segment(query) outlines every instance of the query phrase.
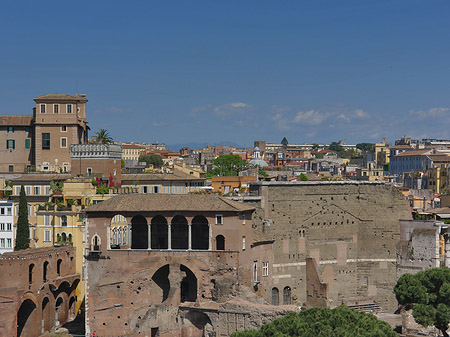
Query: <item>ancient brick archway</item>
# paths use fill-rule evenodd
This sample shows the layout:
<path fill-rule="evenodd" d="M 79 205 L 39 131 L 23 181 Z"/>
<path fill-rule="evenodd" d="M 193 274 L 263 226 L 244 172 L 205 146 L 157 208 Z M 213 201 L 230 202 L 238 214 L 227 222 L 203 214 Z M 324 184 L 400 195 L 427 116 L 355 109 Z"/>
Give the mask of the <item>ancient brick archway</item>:
<path fill-rule="evenodd" d="M 136 215 L 136 216 L 132 218 L 132 244 L 131 248 L 134 249 L 148 249 L 149 245 L 148 240 L 148 226 L 146 218 L 141 215 Z"/>
<path fill-rule="evenodd" d="M 35 303 L 30 299 L 25 299 L 22 303 L 18 311 L 17 316 L 17 337 L 26 336 L 30 336 L 39 330 L 37 325 L 38 321 L 38 311 Z"/>
<path fill-rule="evenodd" d="M 192 245 L 192 249 L 205 250 L 209 250 L 209 225 L 207 220 L 203 215 L 198 215 L 193 218 L 191 228 Z"/>
<path fill-rule="evenodd" d="M 171 249 L 188 249 L 188 222 L 185 217 L 181 215 L 177 215 L 172 219 L 171 226 Z"/>

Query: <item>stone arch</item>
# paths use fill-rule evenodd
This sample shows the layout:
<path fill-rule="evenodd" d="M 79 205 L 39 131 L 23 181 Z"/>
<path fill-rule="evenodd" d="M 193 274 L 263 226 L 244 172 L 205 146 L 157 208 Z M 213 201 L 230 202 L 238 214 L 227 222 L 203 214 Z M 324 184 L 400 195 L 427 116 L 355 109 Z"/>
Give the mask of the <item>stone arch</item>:
<path fill-rule="evenodd" d="M 17 315 L 17 337 L 24 336 L 33 335 L 39 330 L 38 325 L 38 310 L 36 310 L 36 303 L 29 299 L 25 299 L 20 306 Z"/>
<path fill-rule="evenodd" d="M 274 287 L 273 289 L 272 287 L 272 305 L 277 305 L 275 306 L 279 305 L 279 292 L 278 288 Z"/>
<path fill-rule="evenodd" d="M 132 218 L 131 223 L 132 221 L 132 249 L 148 249 L 148 227 L 146 218 L 141 215 L 137 215 Z"/>
<path fill-rule="evenodd" d="M 195 302 L 197 299 L 197 278 L 193 272 L 187 267 L 183 265 L 180 265 L 180 271 L 185 273 L 185 275 L 181 282 L 181 302 Z"/>
<path fill-rule="evenodd" d="M 62 259 L 58 259 L 57 262 L 57 275 L 60 276 L 61 276 Z"/>
<path fill-rule="evenodd" d="M 182 335 L 191 336 L 210 336 L 214 335 L 214 327 L 209 316 L 206 313 L 193 310 L 189 310 L 184 316 L 184 319 L 182 331 Z"/>
<path fill-rule="evenodd" d="M 50 301 L 48 297 L 45 297 L 42 302 L 42 307 L 41 311 L 42 315 L 42 324 L 41 333 L 45 333 L 43 332 L 48 331 L 52 328 L 52 323 L 51 308 Z"/>
<path fill-rule="evenodd" d="M 289 286 L 285 286 L 283 290 L 283 304 L 286 305 L 290 305 L 292 301 L 291 298 L 291 288 Z"/>
<path fill-rule="evenodd" d="M 46 282 L 48 278 L 48 270 L 49 262 L 47 261 L 46 260 L 43 264 L 43 282 Z"/>
<path fill-rule="evenodd" d="M 166 218 L 160 215 L 156 215 L 158 216 L 153 217 L 151 221 L 151 249 L 168 249 L 168 224 Z"/>
<path fill-rule="evenodd" d="M 188 249 L 188 222 L 185 217 L 181 215 L 177 215 L 172 219 L 171 226 L 171 249 Z"/>
<path fill-rule="evenodd" d="M 202 215 L 198 215 L 193 218 L 191 227 L 192 249 L 205 250 L 209 250 L 209 227 L 208 220 Z"/>
<path fill-rule="evenodd" d="M 68 308 L 68 319 L 71 320 L 75 319 L 76 315 L 75 308 L 76 301 L 75 296 L 71 296 L 73 297 L 70 297 Z"/>
<path fill-rule="evenodd" d="M 116 214 L 111 218 L 110 227 L 110 237 L 113 238 L 112 243 L 112 244 L 117 245 L 126 245 L 128 244 L 127 239 L 128 225 L 127 220 L 125 216 L 121 214 Z M 121 239 L 119 241 L 119 232 L 120 230 L 120 235 Z"/>
<path fill-rule="evenodd" d="M 33 282 L 33 274 L 35 265 L 32 262 L 29 266 L 29 284 L 32 284 Z"/>
<path fill-rule="evenodd" d="M 222 235 L 217 235 L 216 238 L 216 250 L 225 250 L 225 237 Z"/>
<path fill-rule="evenodd" d="M 155 297 L 153 302 L 157 302 L 162 303 L 167 300 L 168 296 L 169 296 L 170 286 L 169 274 L 170 270 L 169 264 L 166 264 L 158 269 L 153 275 L 152 278 L 153 282 L 161 289 L 158 293 L 151 294 Z"/>
<path fill-rule="evenodd" d="M 94 251 L 100 251 L 101 249 L 101 239 L 99 235 L 96 234 L 92 236 L 91 243 L 91 250 Z"/>
<path fill-rule="evenodd" d="M 63 322 L 65 321 L 64 299 L 61 296 L 57 298 L 55 302 L 55 325 L 58 326 Z"/>

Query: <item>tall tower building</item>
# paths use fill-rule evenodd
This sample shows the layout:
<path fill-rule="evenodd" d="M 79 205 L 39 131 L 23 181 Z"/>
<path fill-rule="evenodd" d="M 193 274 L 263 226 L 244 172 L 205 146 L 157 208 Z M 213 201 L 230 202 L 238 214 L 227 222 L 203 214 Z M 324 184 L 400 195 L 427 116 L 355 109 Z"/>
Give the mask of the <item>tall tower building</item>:
<path fill-rule="evenodd" d="M 87 100 L 86 95 L 49 94 L 33 98 L 37 105 L 33 110 L 33 118 L 34 140 L 33 144 L 34 162 L 38 171 L 69 172 L 71 159 L 69 150 L 71 144 L 84 144 L 88 142 L 88 129 L 86 115 L 86 106 Z"/>

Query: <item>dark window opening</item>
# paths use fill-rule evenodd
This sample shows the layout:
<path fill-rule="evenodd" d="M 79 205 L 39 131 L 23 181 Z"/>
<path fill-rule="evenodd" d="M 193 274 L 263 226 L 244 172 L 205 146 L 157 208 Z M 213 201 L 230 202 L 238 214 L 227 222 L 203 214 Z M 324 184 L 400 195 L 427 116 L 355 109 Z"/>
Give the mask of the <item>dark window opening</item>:
<path fill-rule="evenodd" d="M 167 220 L 163 216 L 159 215 L 153 218 L 151 222 L 151 249 L 168 249 L 168 227 Z"/>
<path fill-rule="evenodd" d="M 47 274 L 49 262 L 47 261 L 45 261 L 43 267 L 43 281 L 46 282 L 47 280 Z"/>
<path fill-rule="evenodd" d="M 57 264 L 57 273 L 59 277 L 61 274 L 61 269 L 62 259 L 58 259 Z"/>
<path fill-rule="evenodd" d="M 158 302 L 162 303 L 168 298 L 170 287 L 170 282 L 168 277 L 169 273 L 169 265 L 165 265 L 157 270 L 152 277 L 153 282 L 161 289 L 162 293 L 160 296 L 160 301 Z M 158 294 L 155 295 L 158 296 Z"/>
<path fill-rule="evenodd" d="M 283 304 L 286 305 L 290 305 L 291 303 L 291 288 L 288 286 L 286 286 L 283 290 Z"/>
<path fill-rule="evenodd" d="M 220 235 L 216 236 L 216 250 L 225 250 L 225 237 L 223 235 Z"/>
<path fill-rule="evenodd" d="M 42 149 L 49 150 L 50 150 L 50 133 L 42 133 Z"/>
<path fill-rule="evenodd" d="M 185 277 L 183 279 L 181 283 L 181 302 L 195 302 L 197 298 L 197 279 L 192 271 L 188 268 L 183 265 L 180 266 L 180 271 L 185 273 Z"/>
<path fill-rule="evenodd" d="M 278 288 L 272 288 L 272 305 L 279 305 L 279 292 Z"/>
<path fill-rule="evenodd" d="M 147 221 L 143 216 L 139 215 L 138 215 L 134 217 L 133 218 L 131 222 L 132 222 L 132 249 L 148 249 L 148 226 Z"/>
<path fill-rule="evenodd" d="M 33 329 L 33 320 L 29 317 L 33 315 L 38 312 L 35 311 L 36 307 L 35 303 L 28 299 L 23 302 L 18 312 L 17 317 L 17 336 L 19 337 L 23 335 L 35 335 L 35 331 Z"/>
<path fill-rule="evenodd" d="M 207 219 L 203 216 L 200 215 L 195 217 L 192 221 L 191 230 L 192 249 L 205 250 L 209 250 L 209 227 Z"/>
<path fill-rule="evenodd" d="M 171 227 L 171 249 L 188 249 L 188 223 L 185 217 L 180 215 L 176 215 L 172 220 Z"/>
<path fill-rule="evenodd" d="M 31 284 L 33 281 L 33 270 L 35 265 L 34 264 L 30 264 L 29 267 L 29 283 Z"/>

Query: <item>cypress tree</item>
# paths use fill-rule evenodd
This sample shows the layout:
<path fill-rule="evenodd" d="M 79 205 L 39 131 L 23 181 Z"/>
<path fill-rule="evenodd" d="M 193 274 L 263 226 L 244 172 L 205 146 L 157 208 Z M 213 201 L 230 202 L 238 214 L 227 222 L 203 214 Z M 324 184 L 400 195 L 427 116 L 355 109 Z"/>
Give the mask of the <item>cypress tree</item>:
<path fill-rule="evenodd" d="M 28 213 L 28 208 L 24 185 L 21 186 L 19 205 L 19 212 L 18 219 L 16 236 L 15 251 L 29 248 L 30 234 L 29 230 Z"/>

